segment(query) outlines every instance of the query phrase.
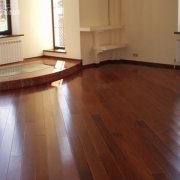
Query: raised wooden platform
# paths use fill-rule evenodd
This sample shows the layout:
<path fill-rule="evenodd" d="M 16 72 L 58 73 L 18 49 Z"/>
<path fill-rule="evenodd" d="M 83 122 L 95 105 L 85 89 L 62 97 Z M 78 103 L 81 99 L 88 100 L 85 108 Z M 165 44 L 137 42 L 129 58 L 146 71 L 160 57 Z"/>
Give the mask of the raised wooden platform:
<path fill-rule="evenodd" d="M 80 70 L 82 66 L 82 65 L 81 61 L 77 60 L 66 60 L 59 58 L 47 57 L 44 57 L 40 58 L 33 58 L 25 61 L 21 63 L 18 63 L 0 66 L 0 91 L 5 90 L 21 88 L 39 85 L 59 80 L 76 72 Z M 32 67 L 36 65 L 40 67 L 39 69 L 37 68 L 32 68 Z M 28 70 L 28 65 L 31 69 L 29 68 Z M 13 71 L 18 71 L 16 72 Z"/>

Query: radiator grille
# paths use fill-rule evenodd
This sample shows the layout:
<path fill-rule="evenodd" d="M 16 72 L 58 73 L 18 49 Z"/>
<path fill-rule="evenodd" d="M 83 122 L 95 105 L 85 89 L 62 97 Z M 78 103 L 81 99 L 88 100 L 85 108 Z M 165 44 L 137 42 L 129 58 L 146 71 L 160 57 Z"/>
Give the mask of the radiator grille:
<path fill-rule="evenodd" d="M 1 42 L 0 40 L 0 65 L 4 64 L 15 63 L 13 62 L 23 61 L 22 48 L 22 40 L 10 40 L 8 41 L 3 41 Z"/>

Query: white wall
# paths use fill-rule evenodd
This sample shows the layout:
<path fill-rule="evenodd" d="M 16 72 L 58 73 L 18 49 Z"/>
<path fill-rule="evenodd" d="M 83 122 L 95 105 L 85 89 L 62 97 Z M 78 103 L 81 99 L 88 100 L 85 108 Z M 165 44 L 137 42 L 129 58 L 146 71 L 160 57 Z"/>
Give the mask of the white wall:
<path fill-rule="evenodd" d="M 23 37 L 24 43 L 24 47 L 23 45 L 24 53 L 24 58 L 27 58 L 34 57 L 42 55 L 43 50 L 46 49 L 52 49 L 53 45 L 52 32 L 52 28 L 51 7 L 51 1 L 49 0 L 29 0 L 31 1 L 23 0 L 19 0 L 20 18 L 20 30 L 23 35 L 24 33 L 24 39 Z"/>
<path fill-rule="evenodd" d="M 39 56 L 43 54 L 43 50 L 53 49 L 52 23 L 51 4 L 51 0 L 33 0 L 29 1 L 25 0 L 19 0 L 20 14 L 20 25 L 21 33 L 25 35 L 24 38 L 24 57 L 26 58 Z M 81 59 L 80 48 L 80 36 L 79 27 L 80 29 L 79 20 L 79 0 L 64 0 L 64 9 L 65 16 L 64 14 L 65 22 L 64 26 L 65 28 L 65 45 L 67 53 L 58 55 L 59 56 L 69 58 Z M 51 53 L 47 53 L 47 55 L 51 55 Z"/>
<path fill-rule="evenodd" d="M 126 25 L 122 32 L 121 41 L 128 43 L 128 47 L 115 51 L 111 53 L 110 59 L 124 59 L 131 60 L 152 62 L 168 64 L 173 64 L 175 56 L 175 37 L 173 33 L 178 30 L 178 0 L 121 0 L 121 18 L 119 18 L 120 24 Z M 94 59 L 93 53 L 92 51 L 93 41 L 88 40 L 89 44 L 86 46 L 87 39 L 92 39 L 91 35 L 83 33 L 81 40 L 83 47 L 82 55 L 84 59 L 85 64 L 93 63 Z M 81 25 L 88 24 L 88 20 L 92 25 L 92 19 L 89 18 L 87 8 L 88 8 L 87 3 L 88 0 L 80 0 L 81 4 Z M 98 19 L 100 16 L 103 23 L 105 21 L 100 15 L 104 14 L 104 8 L 96 5 L 96 8 L 91 7 L 92 13 L 95 20 L 96 15 Z M 133 57 L 133 53 L 138 54 L 138 57 Z M 96 0 L 96 4 L 102 1 L 101 0 Z M 108 51 L 105 55 L 108 57 Z M 96 20 L 93 21 L 96 23 Z M 103 16 L 106 17 L 106 15 Z"/>
<path fill-rule="evenodd" d="M 129 46 L 126 50 L 123 50 L 119 52 L 124 60 L 125 59 L 153 62 L 169 64 L 173 64 L 175 56 L 175 42 L 174 31 L 177 31 L 177 25 L 178 19 L 177 21 L 178 0 L 135 0 L 137 1 L 131 0 L 123 0 L 122 7 L 123 7 L 122 18 L 126 28 L 124 33 L 126 36 Z M 133 53 L 138 53 L 139 57 L 132 56 Z"/>
<path fill-rule="evenodd" d="M 177 23 L 178 12 L 177 14 L 178 0 L 172 0 L 122 0 L 122 20 L 125 25 L 122 38 L 128 41 L 128 48 L 124 49 L 118 51 L 118 57 L 123 59 L 127 59 L 152 62 L 173 64 L 175 56 L 175 39 L 173 32 L 178 30 Z M 53 47 L 52 40 L 52 34 L 50 2 L 49 0 L 33 0 L 29 1 L 23 0 L 19 0 L 20 16 L 20 30 L 15 30 L 25 34 L 24 41 L 24 52 L 25 58 L 42 55 L 42 50 L 46 49 L 50 49 Z M 91 1 L 80 0 L 80 12 L 79 9 L 79 0 L 64 0 L 65 14 L 65 38 L 67 54 L 61 54 L 62 57 L 81 59 L 80 44 L 80 37 L 79 28 L 81 19 L 81 25 L 85 26 L 89 24 L 92 25 L 107 24 L 107 13 L 102 9 L 107 9 L 106 4 L 101 2 L 101 0 L 92 0 L 96 5 L 96 7 L 91 7 L 87 13 L 87 17 L 79 17 L 79 13 L 88 10 L 83 8 L 87 2 L 91 5 Z M 133 57 L 133 53 L 139 54 L 139 57 Z M 16 23 L 18 24 L 17 18 L 15 18 Z"/>
<path fill-rule="evenodd" d="M 108 0 L 81 0 L 79 1 L 80 3 L 80 21 L 81 27 L 94 26 L 100 26 L 107 25 L 108 23 Z"/>

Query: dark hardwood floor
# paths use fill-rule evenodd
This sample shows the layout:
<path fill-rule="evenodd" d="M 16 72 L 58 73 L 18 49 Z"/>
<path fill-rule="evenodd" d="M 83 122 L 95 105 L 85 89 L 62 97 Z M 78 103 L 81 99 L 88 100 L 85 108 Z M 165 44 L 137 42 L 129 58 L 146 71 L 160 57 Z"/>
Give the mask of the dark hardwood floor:
<path fill-rule="evenodd" d="M 94 179 L 99 180 L 148 180 L 152 179 L 159 180 L 180 180 L 180 71 L 174 70 L 124 64 L 112 64 L 110 65 L 104 65 L 98 68 L 86 69 L 79 73 L 64 80 L 62 85 L 54 82 L 53 86 L 47 85 L 24 89 L 4 92 L 0 92 L 0 180 L 74 180 L 78 179 L 85 180 L 90 180 Z"/>

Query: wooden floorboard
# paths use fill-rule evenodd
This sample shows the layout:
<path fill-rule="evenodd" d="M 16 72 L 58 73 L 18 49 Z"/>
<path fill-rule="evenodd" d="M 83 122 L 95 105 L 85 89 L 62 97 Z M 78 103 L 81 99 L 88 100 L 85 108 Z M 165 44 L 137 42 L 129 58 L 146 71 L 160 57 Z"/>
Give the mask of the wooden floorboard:
<path fill-rule="evenodd" d="M 109 180 L 180 180 L 180 174 L 180 71 L 176 70 L 157 68 L 126 64 L 107 64 L 99 67 L 86 69 L 55 84 L 57 86 L 46 85 L 35 87 L 3 92 L 0 93 L 0 180 Z"/>

